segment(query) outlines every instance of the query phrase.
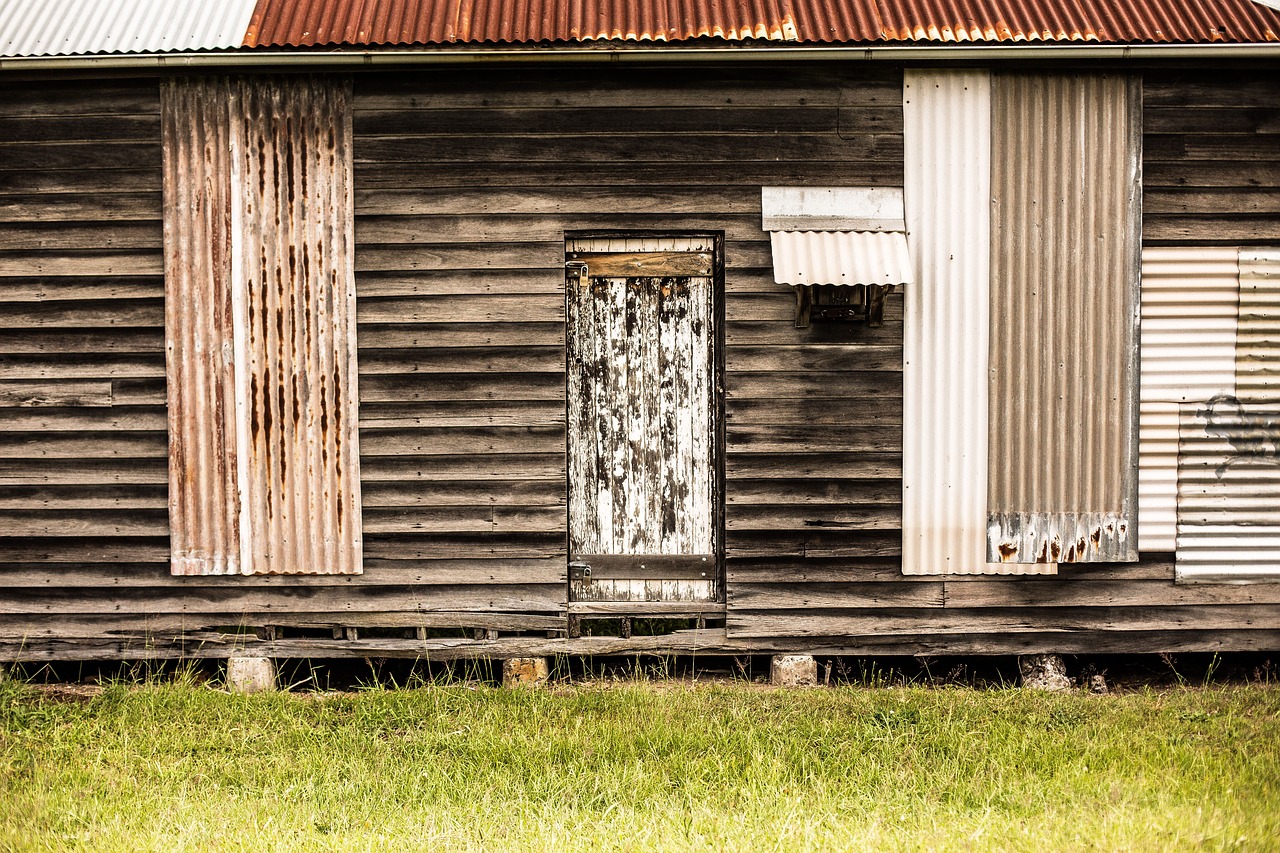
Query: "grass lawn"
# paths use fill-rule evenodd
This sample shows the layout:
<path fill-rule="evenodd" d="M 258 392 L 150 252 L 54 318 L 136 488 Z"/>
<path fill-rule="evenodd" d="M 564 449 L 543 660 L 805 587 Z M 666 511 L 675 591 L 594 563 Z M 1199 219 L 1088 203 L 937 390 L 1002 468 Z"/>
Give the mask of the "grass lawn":
<path fill-rule="evenodd" d="M 85 700 L 56 699 L 26 684 L 0 683 L 0 849 L 179 850 L 597 850 L 1102 849 L 1280 849 L 1280 688 L 1273 686 L 1151 690 L 1101 696 L 960 688 L 828 688 L 782 691 L 746 684 L 643 683 L 516 690 L 461 685 L 334 694 L 232 695 L 194 683 L 110 687 Z"/>

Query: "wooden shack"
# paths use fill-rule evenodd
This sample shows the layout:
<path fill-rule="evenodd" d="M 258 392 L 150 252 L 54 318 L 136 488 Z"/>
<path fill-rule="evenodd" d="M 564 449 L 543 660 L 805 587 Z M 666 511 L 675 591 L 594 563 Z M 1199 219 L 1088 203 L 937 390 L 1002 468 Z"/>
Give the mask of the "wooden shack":
<path fill-rule="evenodd" d="M 1143 0 L 1047 35 L 1009 10 L 1013 35 L 972 23 L 929 29 L 904 2 L 902 28 L 822 27 L 784 2 L 777 20 L 667 22 L 664 42 L 613 31 L 461 28 L 350 34 L 331 16 L 299 26 L 283 1 L 263 0 L 230 44 L 169 31 L 164 47 L 122 47 L 113 29 L 56 51 L 38 11 L 13 17 L 0 64 L 0 659 L 403 656 L 435 659 L 633 652 L 898 654 L 1280 650 L 1280 13 L 1248 0 L 1196 4 Z"/>

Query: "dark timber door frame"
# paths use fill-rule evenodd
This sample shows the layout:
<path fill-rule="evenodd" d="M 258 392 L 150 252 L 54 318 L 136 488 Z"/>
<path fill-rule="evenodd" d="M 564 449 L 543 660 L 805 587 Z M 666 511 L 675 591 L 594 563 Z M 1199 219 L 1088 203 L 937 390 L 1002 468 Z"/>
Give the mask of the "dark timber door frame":
<path fill-rule="evenodd" d="M 720 602 L 723 589 L 723 409 L 722 394 L 723 238 L 721 234 L 596 234 L 566 236 L 566 309 L 569 601 L 627 603 L 637 613 L 656 603 L 655 613 L 676 603 Z"/>

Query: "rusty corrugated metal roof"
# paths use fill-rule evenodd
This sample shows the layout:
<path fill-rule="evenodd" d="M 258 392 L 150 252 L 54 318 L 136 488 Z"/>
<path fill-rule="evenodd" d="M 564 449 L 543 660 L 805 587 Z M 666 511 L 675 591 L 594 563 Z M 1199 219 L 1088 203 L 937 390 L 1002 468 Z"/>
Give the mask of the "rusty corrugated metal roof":
<path fill-rule="evenodd" d="M 1252 0 L 737 0 L 728 4 L 710 0 L 629 0 L 625 3 L 606 3 L 595 0 L 259 0 L 244 41 L 245 46 L 301 47 L 327 45 L 378 46 L 477 43 L 518 43 L 610 41 L 683 41 L 702 38 L 830 43 L 1159 43 L 1248 43 L 1280 41 L 1280 12 Z"/>

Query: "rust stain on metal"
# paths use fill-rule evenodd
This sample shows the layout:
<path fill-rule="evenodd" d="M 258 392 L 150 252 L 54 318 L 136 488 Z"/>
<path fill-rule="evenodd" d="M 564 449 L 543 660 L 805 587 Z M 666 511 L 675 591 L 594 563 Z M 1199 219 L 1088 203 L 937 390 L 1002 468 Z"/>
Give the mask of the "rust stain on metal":
<path fill-rule="evenodd" d="M 234 313 L 229 278 L 232 235 L 232 201 L 229 185 L 205 178 L 229 173 L 228 83 L 212 80 L 205 88 L 210 98 L 176 80 L 162 83 L 162 137 L 166 154 L 163 166 L 165 209 L 184 213 L 164 218 L 169 456 L 169 505 L 171 536 L 171 572 L 178 575 L 233 574 L 243 571 L 240 553 L 240 506 L 237 494 L 236 392 L 232 367 Z"/>
<path fill-rule="evenodd" d="M 1180 0 L 930 0 L 886 4 L 877 0 L 761 0 L 751 3 L 722 4 L 705 0 L 682 4 L 635 0 L 623 4 L 558 0 L 259 0 L 245 34 L 243 46 L 396 45 L 575 42 L 678 42 L 698 39 L 817 43 L 1199 43 L 1280 41 L 1280 12 L 1249 0 L 1218 0 L 1211 4 L 1189 4 Z"/>

